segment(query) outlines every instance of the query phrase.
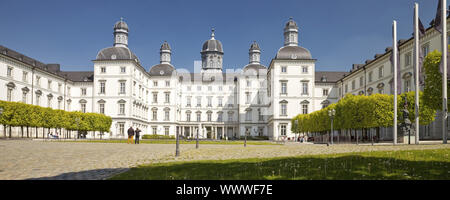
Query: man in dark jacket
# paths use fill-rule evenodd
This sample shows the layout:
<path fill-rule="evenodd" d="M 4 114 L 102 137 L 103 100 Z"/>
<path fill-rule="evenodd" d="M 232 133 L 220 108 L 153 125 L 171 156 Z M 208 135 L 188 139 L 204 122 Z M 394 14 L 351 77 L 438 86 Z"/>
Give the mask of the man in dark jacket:
<path fill-rule="evenodd" d="M 139 144 L 140 132 L 142 131 L 138 128 L 136 128 L 135 133 L 135 144 Z"/>
<path fill-rule="evenodd" d="M 128 139 L 127 144 L 132 144 L 133 142 L 133 137 L 135 133 L 134 129 L 130 126 L 130 128 L 128 130 Z"/>

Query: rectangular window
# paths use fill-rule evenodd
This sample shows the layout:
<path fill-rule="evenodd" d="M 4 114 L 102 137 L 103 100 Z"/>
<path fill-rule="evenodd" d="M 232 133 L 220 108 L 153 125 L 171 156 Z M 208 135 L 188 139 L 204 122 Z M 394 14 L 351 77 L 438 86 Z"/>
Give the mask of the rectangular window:
<path fill-rule="evenodd" d="M 201 91 L 202 86 L 201 88 L 201 86 L 197 86 L 197 91 Z"/>
<path fill-rule="evenodd" d="M 119 133 L 120 135 L 124 135 L 125 131 L 125 124 L 123 123 L 119 123 Z"/>
<path fill-rule="evenodd" d="M 430 47 L 429 43 L 426 44 L 422 46 L 422 51 L 425 57 L 426 56 L 429 54 L 430 49 L 429 45 Z"/>
<path fill-rule="evenodd" d="M 304 74 L 308 73 L 308 67 L 307 66 L 303 66 L 302 69 L 302 73 Z"/>
<path fill-rule="evenodd" d="M 212 113 L 207 113 L 207 121 L 210 122 L 212 121 Z"/>
<path fill-rule="evenodd" d="M 363 87 L 364 83 L 364 78 L 365 77 L 361 76 L 359 82 L 359 86 L 362 87 Z"/>
<path fill-rule="evenodd" d="M 280 126 L 281 132 L 281 136 L 286 136 L 286 126 L 287 125 L 283 124 Z"/>
<path fill-rule="evenodd" d="M 170 81 L 166 81 L 165 83 L 166 87 L 170 87 Z"/>
<path fill-rule="evenodd" d="M 197 117 L 196 115 L 197 119 L 197 122 L 200 122 L 201 120 L 201 113 L 197 113 Z"/>
<path fill-rule="evenodd" d="M 105 82 L 100 82 L 100 94 L 105 94 Z"/>
<path fill-rule="evenodd" d="M 355 82 L 355 80 L 353 80 L 352 83 L 352 90 L 354 90 L 356 85 Z"/>
<path fill-rule="evenodd" d="M 218 107 L 222 107 L 223 105 L 223 97 L 218 97 Z"/>
<path fill-rule="evenodd" d="M 152 103 L 157 103 L 157 98 L 158 100 L 157 95 L 158 95 L 155 91 L 153 94 L 153 97 L 152 101 L 153 99 Z"/>
<path fill-rule="evenodd" d="M 252 110 L 248 110 L 247 112 L 246 110 L 246 119 L 245 117 L 246 121 L 252 121 Z"/>
<path fill-rule="evenodd" d="M 212 107 L 212 97 L 207 97 L 207 102 L 208 100 L 207 104 L 208 102 L 207 106 L 209 107 Z"/>
<path fill-rule="evenodd" d="M 157 81 L 153 81 L 153 86 L 156 87 L 158 86 L 158 82 Z"/>
<path fill-rule="evenodd" d="M 50 80 L 48 80 L 48 85 L 47 85 L 49 90 L 51 90 L 52 81 Z"/>
<path fill-rule="evenodd" d="M 369 72 L 368 77 L 368 81 L 369 83 L 372 82 L 372 78 L 373 72 L 371 72 L 373 71 Z"/>
<path fill-rule="evenodd" d="M 40 87 L 40 79 L 41 77 L 40 76 L 36 76 L 36 85 Z"/>
<path fill-rule="evenodd" d="M 382 78 L 384 74 L 383 73 L 383 66 L 381 66 L 378 70 L 379 74 L 379 78 Z"/>
<path fill-rule="evenodd" d="M 81 105 L 81 111 L 82 113 L 86 113 L 86 105 L 87 104 L 83 103 Z"/>
<path fill-rule="evenodd" d="M 7 88 L 7 101 L 12 101 L 12 88 Z"/>
<path fill-rule="evenodd" d="M 165 116 L 164 120 L 167 121 L 171 120 L 170 119 L 170 111 L 169 110 L 165 110 Z"/>
<path fill-rule="evenodd" d="M 412 55 L 411 57 L 411 52 L 409 52 L 404 55 L 405 62 L 404 60 L 405 64 L 405 68 L 406 67 L 411 65 L 411 59 Z"/>
<path fill-rule="evenodd" d="M 58 83 L 58 92 L 61 93 L 62 93 L 62 84 Z"/>
<path fill-rule="evenodd" d="M 258 111 L 258 119 L 259 121 L 263 121 L 264 119 L 264 118 L 260 109 Z"/>
<path fill-rule="evenodd" d="M 186 113 L 186 121 L 189 122 L 191 121 L 191 113 Z"/>
<path fill-rule="evenodd" d="M 212 86 L 208 86 L 208 91 L 212 91 Z"/>
<path fill-rule="evenodd" d="M 157 110 L 153 110 L 152 113 L 152 120 L 157 120 Z"/>
<path fill-rule="evenodd" d="M 61 108 L 62 101 L 58 100 L 58 109 L 62 109 Z"/>
<path fill-rule="evenodd" d="M 231 122 L 233 121 L 233 113 L 228 113 L 228 121 Z"/>
<path fill-rule="evenodd" d="M 302 94 L 308 94 L 308 83 L 307 82 L 303 82 L 302 85 Z"/>
<path fill-rule="evenodd" d="M 191 86 L 187 86 L 187 91 L 191 91 Z"/>
<path fill-rule="evenodd" d="M 286 82 L 282 82 L 281 85 L 281 94 L 287 94 L 287 83 Z"/>
<path fill-rule="evenodd" d="M 27 103 L 27 93 L 25 92 L 23 92 L 22 101 L 23 103 Z"/>
<path fill-rule="evenodd" d="M 197 97 L 197 107 L 201 107 L 201 97 Z"/>
<path fill-rule="evenodd" d="M 221 86 L 219 86 L 219 91 L 223 91 L 223 87 Z"/>
<path fill-rule="evenodd" d="M 165 95 L 165 103 L 170 103 L 170 92 L 166 92 Z"/>
<path fill-rule="evenodd" d="M 99 104 L 99 113 L 104 114 L 105 114 L 105 106 L 104 108 L 105 104 L 104 103 L 100 103 L 102 104 Z"/>
<path fill-rule="evenodd" d="M 84 96 L 86 95 L 87 91 L 86 90 L 88 89 L 84 88 L 81 88 L 81 95 Z"/>
<path fill-rule="evenodd" d="M 126 87 L 126 82 L 120 82 L 120 89 L 119 93 L 121 94 L 125 94 L 126 90 L 125 91 Z"/>
<path fill-rule="evenodd" d="M 345 88 L 345 93 L 349 92 L 348 91 L 348 85 L 346 83 Z"/>
<path fill-rule="evenodd" d="M 187 105 L 185 106 L 190 107 L 191 107 L 191 101 L 192 97 L 187 97 Z"/>
<path fill-rule="evenodd" d="M 328 91 L 330 90 L 326 89 L 323 89 L 323 96 L 328 96 Z"/>
<path fill-rule="evenodd" d="M 287 73 L 287 67 L 286 66 L 282 66 L 281 69 L 281 73 Z"/>
<path fill-rule="evenodd" d="M 121 103 L 120 105 L 119 103 L 119 114 L 121 115 L 125 115 L 125 104 Z"/>
<path fill-rule="evenodd" d="M 126 67 L 120 67 L 121 73 L 126 73 Z"/>
<path fill-rule="evenodd" d="M 101 67 L 101 73 L 106 73 L 106 67 Z"/>
<path fill-rule="evenodd" d="M 246 83 L 247 87 L 251 87 L 251 81 L 247 80 Z"/>
<path fill-rule="evenodd" d="M 170 128 L 169 130 L 170 127 L 165 126 L 164 129 L 165 135 L 168 136 L 169 136 L 169 132 Z"/>
<path fill-rule="evenodd" d="M 28 72 L 23 71 L 22 81 L 26 83 L 28 83 L 28 75 L 27 77 L 28 73 Z"/>
<path fill-rule="evenodd" d="M 280 112 L 281 116 L 287 116 L 287 106 L 288 105 L 284 104 L 279 105 L 281 106 L 281 111 Z"/>
<path fill-rule="evenodd" d="M 220 122 L 224 121 L 223 120 L 223 114 L 221 111 L 219 114 L 218 112 L 218 117 L 217 121 Z"/>
<path fill-rule="evenodd" d="M 8 66 L 7 69 L 7 75 L 8 77 L 12 77 L 12 74 L 13 68 Z"/>
<path fill-rule="evenodd" d="M 246 104 L 250 104 L 251 98 L 251 93 L 247 92 L 246 93 Z"/>
<path fill-rule="evenodd" d="M 302 114 L 308 114 L 308 105 L 307 104 L 303 104 L 302 107 Z"/>
<path fill-rule="evenodd" d="M 152 129 L 152 133 L 153 135 L 157 135 L 157 127 L 153 126 Z"/>

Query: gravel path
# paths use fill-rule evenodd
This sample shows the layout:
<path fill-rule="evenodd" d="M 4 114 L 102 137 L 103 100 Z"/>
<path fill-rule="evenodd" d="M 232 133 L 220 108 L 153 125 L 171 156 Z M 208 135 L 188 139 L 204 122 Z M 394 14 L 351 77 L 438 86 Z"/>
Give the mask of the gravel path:
<path fill-rule="evenodd" d="M 197 160 L 217 160 L 247 158 L 263 158 L 319 154 L 389 150 L 424 149 L 450 148 L 450 144 L 444 145 L 440 144 L 432 145 L 400 145 L 396 146 L 388 145 L 336 145 L 332 146 L 303 144 L 287 144 L 282 146 L 274 145 L 249 145 L 245 148 L 240 145 L 200 145 L 200 149 L 195 149 L 195 144 L 181 145 L 181 157 L 174 158 L 175 144 L 143 144 L 137 145 L 110 143 L 85 143 L 53 142 L 22 140 L 0 140 L 0 179 L 51 179 L 74 180 L 85 180 L 104 179 L 118 173 L 125 172 L 130 168 L 143 164 L 178 161 Z"/>

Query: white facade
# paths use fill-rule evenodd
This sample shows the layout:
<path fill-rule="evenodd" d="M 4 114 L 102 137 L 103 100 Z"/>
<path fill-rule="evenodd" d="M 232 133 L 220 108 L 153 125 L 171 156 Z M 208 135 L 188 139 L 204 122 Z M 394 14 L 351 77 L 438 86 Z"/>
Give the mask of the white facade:
<path fill-rule="evenodd" d="M 355 65 L 350 73 L 340 72 L 316 72 L 315 60 L 307 49 L 299 46 L 298 26 L 291 18 L 287 23 L 284 29 L 285 42 L 267 68 L 260 64 L 261 51 L 255 41 L 249 49 L 249 64 L 245 65 L 242 71 L 224 74 L 222 67 L 224 56 L 222 45 L 215 37 L 213 32 L 210 39 L 203 44 L 199 73 L 192 73 L 175 68 L 171 63 L 171 49 L 166 41 L 161 47 L 159 63 L 146 70 L 128 47 L 128 25 L 122 21 L 117 22 L 114 28 L 114 46 L 100 50 L 94 61 L 94 70 L 87 72 L 70 72 L 60 71 L 58 64 L 44 64 L 0 45 L 0 100 L 9 101 L 24 101 L 29 104 L 63 110 L 101 113 L 113 117 L 111 131 L 103 137 L 126 137 L 126 130 L 131 126 L 140 128 L 144 134 L 175 135 L 178 131 L 183 137 L 195 138 L 199 129 L 199 138 L 220 139 L 235 139 L 246 135 L 267 137 L 272 140 L 292 138 L 296 135 L 290 131 L 292 118 L 300 113 L 311 113 L 337 101 L 348 93 L 356 94 L 391 93 L 388 82 L 392 79 L 391 66 L 389 60 L 390 50 L 376 56 L 376 60 L 368 61 L 363 65 Z M 414 91 L 412 78 L 412 55 L 412 39 L 400 44 L 400 50 L 403 84 L 408 84 Z M 427 53 L 440 48 L 440 37 L 434 29 L 428 29 L 425 37 L 421 44 Z M 408 63 L 405 59 L 411 59 Z"/>

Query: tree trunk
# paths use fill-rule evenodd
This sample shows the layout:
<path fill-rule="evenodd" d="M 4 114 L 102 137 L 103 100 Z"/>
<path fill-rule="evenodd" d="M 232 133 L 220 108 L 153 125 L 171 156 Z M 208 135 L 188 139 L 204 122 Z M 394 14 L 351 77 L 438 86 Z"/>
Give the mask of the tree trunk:
<path fill-rule="evenodd" d="M 4 138 L 6 138 L 7 137 L 6 128 L 8 126 L 4 125 L 3 124 L 4 128 Z"/>
<path fill-rule="evenodd" d="M 12 136 L 12 126 L 9 126 L 9 138 L 13 137 Z"/>
<path fill-rule="evenodd" d="M 355 128 L 356 142 L 357 146 L 359 144 L 359 140 L 357 139 L 359 139 L 358 136 L 358 132 Z"/>
<path fill-rule="evenodd" d="M 21 127 L 21 136 L 23 139 L 24 134 L 24 130 L 22 125 Z"/>
<path fill-rule="evenodd" d="M 29 127 L 27 125 L 27 138 L 29 138 Z"/>
<path fill-rule="evenodd" d="M 35 127 L 35 138 L 38 138 L 38 129 L 39 128 Z"/>

